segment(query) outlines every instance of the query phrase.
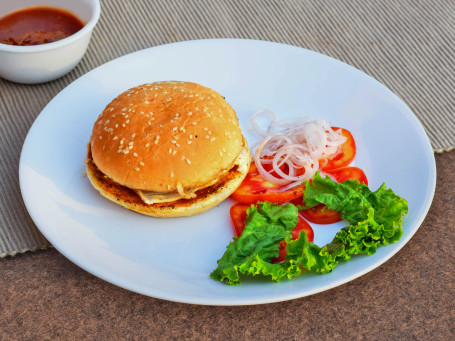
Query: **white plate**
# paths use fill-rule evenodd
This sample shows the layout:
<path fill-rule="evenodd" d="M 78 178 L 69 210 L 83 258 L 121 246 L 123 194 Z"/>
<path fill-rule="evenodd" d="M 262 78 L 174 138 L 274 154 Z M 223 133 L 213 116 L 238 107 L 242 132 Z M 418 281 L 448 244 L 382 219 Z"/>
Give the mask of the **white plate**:
<path fill-rule="evenodd" d="M 118 286 L 143 294 L 167 300 L 197 304 L 236 305 L 276 302 L 301 297 L 323 291 L 347 282 L 379 266 L 405 245 L 420 226 L 431 204 L 435 187 L 435 161 L 429 141 L 420 123 L 403 102 L 383 85 L 356 69 L 332 58 L 300 48 L 268 42 L 245 40 L 203 40 L 178 43 L 143 50 L 112 61 L 88 73 L 67 87 L 48 104 L 34 123 L 23 146 L 19 171 L 22 194 L 29 213 L 40 230 L 59 251 L 72 261 L 89 272 Z M 229 220 L 229 199 L 208 212 L 193 217 L 168 219 L 149 218 L 126 210 L 101 197 L 83 176 L 86 145 L 90 137 L 92 126 L 100 112 L 116 95 L 133 86 L 159 80 L 183 80 L 196 82 L 215 89 L 224 96 L 237 112 L 243 130 L 250 144 L 255 139 L 249 130 L 248 119 L 258 109 L 269 108 L 281 118 L 304 116 L 327 119 L 334 125 L 348 128 L 354 135 L 358 148 L 355 164 L 363 168 L 369 179 L 371 188 L 375 189 L 383 182 L 409 201 L 409 214 L 405 217 L 403 237 L 398 243 L 380 248 L 373 256 L 359 256 L 339 265 L 330 275 L 305 274 L 293 280 L 277 283 L 253 279 L 232 287 L 208 278 L 233 235 Z M 323 228 L 314 225 L 315 243 L 322 245 L 330 241 L 343 224 L 339 223 Z"/>

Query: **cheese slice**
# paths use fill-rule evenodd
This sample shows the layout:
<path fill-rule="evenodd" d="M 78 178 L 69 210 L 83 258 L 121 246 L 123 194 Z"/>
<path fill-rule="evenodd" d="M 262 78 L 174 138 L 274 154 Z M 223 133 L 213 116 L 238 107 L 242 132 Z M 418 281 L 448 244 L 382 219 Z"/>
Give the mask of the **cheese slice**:
<path fill-rule="evenodd" d="M 215 179 L 215 180 L 203 186 L 185 189 L 185 193 L 181 193 L 177 191 L 173 192 L 166 193 L 150 191 L 136 190 L 135 191 L 144 203 L 149 204 L 162 203 L 175 201 L 184 198 L 191 198 L 196 196 L 195 192 L 201 189 L 211 186 L 216 183 L 219 179 Z M 243 147 L 241 151 L 235 162 L 236 165 L 244 159 L 244 158 L 249 157 L 248 151 Z M 227 172 L 226 169 L 221 175 Z"/>

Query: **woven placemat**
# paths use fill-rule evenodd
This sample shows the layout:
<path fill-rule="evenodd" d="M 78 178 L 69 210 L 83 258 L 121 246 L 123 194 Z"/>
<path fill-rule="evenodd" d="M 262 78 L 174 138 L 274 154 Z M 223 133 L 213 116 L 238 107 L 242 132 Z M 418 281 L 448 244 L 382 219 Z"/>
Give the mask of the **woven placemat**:
<path fill-rule="evenodd" d="M 1 170 L 0 237 L 0 257 L 25 251 L 49 247 L 49 243 L 38 231 L 27 213 L 21 197 L 18 180 L 18 165 L 22 144 L 31 125 L 45 105 L 68 84 L 92 69 L 117 57 L 145 48 L 178 41 L 212 38 L 243 38 L 273 41 L 307 48 L 336 58 L 356 67 L 380 81 L 402 98 L 421 121 L 436 152 L 447 151 L 455 147 L 455 96 L 455 72 L 452 65 L 455 55 L 453 40 L 455 33 L 455 1 L 421 0 L 392 1 L 388 0 L 323 1 L 279 0 L 214 0 L 210 1 L 162 0 L 147 1 L 139 0 L 101 0 L 102 14 L 92 38 L 91 44 L 83 60 L 70 74 L 53 82 L 37 85 L 22 85 L 0 80 L 0 166 Z"/>

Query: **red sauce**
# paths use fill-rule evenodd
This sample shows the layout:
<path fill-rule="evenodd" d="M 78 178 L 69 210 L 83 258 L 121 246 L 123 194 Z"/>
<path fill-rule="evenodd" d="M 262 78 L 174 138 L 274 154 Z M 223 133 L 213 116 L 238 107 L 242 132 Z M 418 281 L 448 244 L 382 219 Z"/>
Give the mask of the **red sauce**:
<path fill-rule="evenodd" d="M 85 24 L 74 15 L 65 10 L 49 7 L 33 7 L 16 11 L 6 15 L 0 19 L 0 43 L 12 45 L 18 45 L 23 46 L 36 45 L 49 43 L 57 41 L 67 37 L 79 31 Z"/>

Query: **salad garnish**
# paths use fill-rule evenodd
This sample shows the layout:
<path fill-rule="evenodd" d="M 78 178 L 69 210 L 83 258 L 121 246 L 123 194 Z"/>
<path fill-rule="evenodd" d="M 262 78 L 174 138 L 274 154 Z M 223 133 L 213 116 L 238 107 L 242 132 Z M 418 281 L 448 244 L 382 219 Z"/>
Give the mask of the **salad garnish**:
<path fill-rule="evenodd" d="M 304 181 L 311 179 L 320 167 L 320 162 L 339 153 L 341 145 L 347 141 L 347 137 L 343 135 L 342 129 L 331 127 L 330 123 L 323 119 L 311 120 L 307 118 L 299 118 L 287 120 L 277 120 L 273 112 L 269 110 L 261 110 L 251 116 L 250 121 L 252 130 L 263 139 L 255 143 L 250 149 L 254 152 L 253 159 L 258 171 L 263 178 L 273 184 L 283 186 L 284 190 L 300 185 Z M 267 130 L 261 129 L 256 119 L 262 115 L 270 116 L 270 123 Z"/>
<path fill-rule="evenodd" d="M 364 184 L 352 179 L 337 183 L 327 176 L 323 178 L 318 171 L 311 180 L 304 183 L 303 195 L 305 204 L 300 208 L 290 203 L 283 205 L 267 202 L 259 202 L 248 209 L 244 230 L 240 237 L 234 237 L 221 259 L 217 262 L 218 266 L 210 275 L 213 279 L 233 285 L 240 284 L 240 275 L 265 275 L 278 282 L 285 278 L 292 279 L 305 270 L 320 273 L 330 273 L 339 262 L 349 260 L 353 255 L 364 254 L 370 255 L 376 252 L 377 247 L 397 242 L 403 233 L 402 228 L 403 217 L 408 211 L 407 201 L 396 194 L 384 184 L 373 192 Z M 330 243 L 322 247 L 309 242 L 305 232 L 301 231 L 298 239 L 292 240 L 292 232 L 298 222 L 298 210 L 310 208 L 324 203 L 329 209 L 339 211 L 342 218 L 350 224 L 341 229 Z M 279 254 L 279 246 L 283 240 L 287 243 L 285 260 L 280 263 L 271 263 Z"/>

